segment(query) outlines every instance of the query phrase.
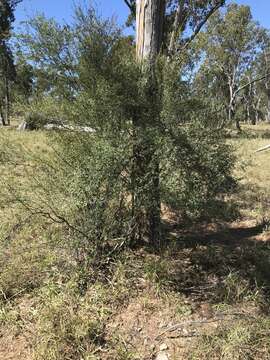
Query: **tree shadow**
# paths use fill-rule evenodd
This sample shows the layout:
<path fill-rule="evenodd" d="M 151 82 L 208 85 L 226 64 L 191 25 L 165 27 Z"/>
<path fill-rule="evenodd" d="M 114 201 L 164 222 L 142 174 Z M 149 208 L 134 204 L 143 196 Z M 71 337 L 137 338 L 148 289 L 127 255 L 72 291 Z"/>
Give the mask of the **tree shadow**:
<path fill-rule="evenodd" d="M 265 129 L 259 129 L 254 127 L 254 129 L 242 129 L 242 131 L 240 133 L 235 131 L 231 131 L 226 134 L 226 138 L 231 139 L 270 139 L 270 128 L 269 130 Z"/>
<path fill-rule="evenodd" d="M 216 231 L 207 231 L 203 230 L 198 232 L 189 233 L 182 230 L 173 229 L 170 240 L 170 244 L 167 249 L 168 269 L 168 275 L 172 290 L 189 296 L 200 301 L 207 301 L 214 304 L 221 303 L 233 304 L 243 301 L 247 299 L 257 301 L 266 313 L 269 309 L 270 279 L 270 235 L 264 232 L 265 224 L 248 225 L 239 223 L 239 225 L 232 228 L 223 228 Z M 263 239 L 262 234 L 265 235 Z"/>

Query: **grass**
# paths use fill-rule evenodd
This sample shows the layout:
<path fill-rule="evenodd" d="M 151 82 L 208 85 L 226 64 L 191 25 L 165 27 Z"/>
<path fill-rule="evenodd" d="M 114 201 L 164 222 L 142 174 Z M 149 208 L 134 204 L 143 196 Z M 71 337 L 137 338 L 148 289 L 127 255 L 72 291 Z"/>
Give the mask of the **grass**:
<path fill-rule="evenodd" d="M 270 217 L 269 205 L 270 185 L 269 158 L 270 154 L 269 150 L 259 153 L 255 153 L 255 151 L 269 144 L 270 144 L 270 126 L 265 124 L 255 126 L 244 126 L 244 135 L 237 139 L 234 139 L 233 142 L 236 147 L 239 161 L 237 174 L 241 181 L 242 192 L 238 199 L 243 210 L 243 214 L 248 218 L 263 219 L 269 219 Z"/>
<path fill-rule="evenodd" d="M 193 360 L 208 359 L 216 360 L 220 359 L 229 360 L 270 359 L 270 321 L 267 319 L 258 317 L 255 319 L 244 320 L 236 322 L 232 325 L 222 326 L 215 334 L 202 336 L 197 347 L 189 358 Z"/>
<path fill-rule="evenodd" d="M 41 171 L 31 163 L 31 157 L 25 156 L 29 151 L 39 156 L 50 156 L 50 148 L 44 132 L 17 132 L 12 129 L 1 129 L 0 140 L 3 151 L 0 156 L 0 181 L 3 185 L 0 191 L 0 354 L 8 354 L 10 359 L 22 360 L 25 356 L 4 348 L 4 340 L 11 336 L 15 348 L 23 338 L 30 353 L 30 360 L 100 360 L 130 360 L 155 358 L 162 343 L 169 348 L 165 351 L 174 359 L 270 359 L 269 332 L 270 328 L 269 311 L 270 275 L 269 199 L 270 191 L 269 152 L 254 154 L 255 150 L 269 143 L 270 125 L 259 125 L 255 127 L 245 126 L 243 135 L 229 140 L 235 145 L 239 160 L 236 173 L 241 182 L 239 192 L 231 200 L 238 204 L 240 212 L 238 220 L 232 223 L 224 222 L 199 226 L 191 229 L 176 228 L 171 229 L 167 248 L 161 253 L 152 252 L 148 249 L 135 250 L 123 250 L 104 261 L 104 265 L 99 270 L 93 265 L 81 268 L 74 259 L 74 255 L 65 243 L 70 236 L 63 227 L 43 220 L 36 216 L 29 216 L 10 190 L 19 186 L 30 198 L 35 199 L 35 190 L 28 175 Z M 177 330 L 167 333 L 168 327 L 176 323 L 185 324 Z M 213 322 L 197 323 L 205 317 Z M 24 173 L 25 164 L 29 171 Z"/>

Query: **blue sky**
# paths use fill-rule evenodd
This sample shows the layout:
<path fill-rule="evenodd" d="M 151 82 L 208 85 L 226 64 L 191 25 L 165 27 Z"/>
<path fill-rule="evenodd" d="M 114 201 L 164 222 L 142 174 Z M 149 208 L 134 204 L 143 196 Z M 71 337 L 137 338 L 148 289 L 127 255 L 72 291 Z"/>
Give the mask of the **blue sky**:
<path fill-rule="evenodd" d="M 23 0 L 21 4 L 18 5 L 16 12 L 16 19 L 15 28 L 19 27 L 19 22 L 28 18 L 38 12 L 43 12 L 50 17 L 54 17 L 59 20 L 65 20 L 67 23 L 72 17 L 72 12 L 74 0 Z M 105 17 L 114 15 L 117 16 L 119 23 L 123 24 L 128 14 L 128 10 L 123 0 L 95 0 L 95 2 L 102 13 Z M 237 0 L 236 2 L 240 4 L 247 4 L 251 6 L 254 19 L 259 21 L 264 27 L 270 28 L 270 0 Z"/>
<path fill-rule="evenodd" d="M 74 7 L 74 3 L 86 3 L 90 0 L 85 0 L 81 1 L 73 0 L 23 0 L 18 6 L 16 12 L 16 19 L 15 28 L 19 26 L 19 22 L 28 18 L 31 17 L 38 12 L 43 12 L 47 16 L 54 17 L 58 20 L 62 21 L 63 20 L 67 22 L 72 19 L 72 15 Z M 123 0 L 96 0 L 91 2 L 96 5 L 102 15 L 106 17 L 116 16 L 119 23 L 124 24 L 126 19 L 128 15 L 128 9 L 126 5 Z"/>

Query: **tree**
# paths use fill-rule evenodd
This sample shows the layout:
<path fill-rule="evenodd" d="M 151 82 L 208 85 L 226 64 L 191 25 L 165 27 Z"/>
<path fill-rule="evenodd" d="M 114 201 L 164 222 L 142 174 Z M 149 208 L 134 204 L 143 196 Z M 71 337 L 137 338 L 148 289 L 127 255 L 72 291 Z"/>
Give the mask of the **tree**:
<path fill-rule="evenodd" d="M 219 195 L 227 192 L 233 162 L 229 148 L 225 143 L 220 132 L 213 132 L 199 113 L 194 114 L 193 104 L 201 101 L 192 97 L 186 71 L 187 48 L 179 55 L 178 46 L 183 46 L 178 38 L 174 57 L 164 50 L 167 15 L 163 27 L 154 24 L 162 24 L 163 9 L 160 2 L 153 2 L 157 7 L 148 8 L 143 12 L 141 34 L 136 51 L 132 38 L 124 36 L 112 21 L 99 18 L 92 8 L 85 10 L 77 9 L 74 24 L 70 26 L 58 24 L 52 20 L 37 17 L 25 37 L 19 37 L 35 71 L 46 69 L 48 82 L 37 98 L 28 105 L 29 113 L 34 111 L 49 119 L 60 119 L 67 124 L 95 129 L 95 133 L 63 132 L 52 138 L 56 140 L 57 156 L 52 158 L 50 164 L 41 166 L 45 174 L 36 180 L 38 195 L 42 202 L 39 206 L 26 201 L 27 197 L 22 196 L 23 203 L 34 212 L 38 212 L 52 221 L 59 221 L 70 229 L 77 253 L 83 252 L 87 260 L 95 253 L 100 253 L 106 244 L 115 246 L 114 242 L 123 242 L 137 246 L 146 242 L 158 247 L 160 243 L 160 213 L 161 203 L 180 212 L 182 217 L 199 218 Z M 147 46 L 146 38 L 151 36 L 156 47 Z M 150 9 L 157 11 L 153 22 L 145 21 L 145 15 L 149 21 L 154 16 Z M 182 68 L 179 64 L 179 57 L 184 64 Z M 145 46 L 140 46 L 143 37 Z M 54 43 L 50 34 L 54 34 Z"/>
<path fill-rule="evenodd" d="M 12 97 L 12 101 L 16 101 L 20 104 L 29 104 L 30 100 L 33 95 L 34 87 L 36 80 L 33 67 L 32 65 L 28 63 L 22 54 L 18 53 L 16 55 L 15 69 L 16 67 L 16 77 L 12 85 L 11 92 Z"/>
<path fill-rule="evenodd" d="M 236 116 L 236 108 L 239 94 L 242 89 L 241 82 L 243 74 L 254 64 L 254 60 L 262 44 L 261 39 L 262 32 L 258 24 L 253 21 L 249 6 L 240 6 L 236 4 L 230 4 L 227 8 L 226 13 L 218 12 L 212 16 L 208 23 L 205 31 L 201 36 L 202 45 L 205 52 L 203 56 L 203 63 L 201 66 L 202 73 L 207 73 L 211 75 L 212 79 L 212 86 L 219 88 L 227 108 L 227 117 L 229 122 L 235 122 L 237 128 L 240 132 L 240 125 L 239 120 Z"/>
<path fill-rule="evenodd" d="M 10 82 L 14 81 L 16 73 L 15 69 L 13 56 L 8 42 L 11 36 L 12 24 L 15 20 L 14 13 L 16 5 L 22 0 L 2 0 L 0 3 L 0 70 L 2 79 L 1 88 L 1 100 L 0 109 L 2 124 L 5 125 L 9 125 L 10 121 Z"/>
<path fill-rule="evenodd" d="M 199 33 L 210 17 L 221 7 L 225 4 L 225 0 L 202 0 L 198 1 L 182 0 L 170 0 L 165 2 L 165 16 L 164 20 L 162 44 L 163 45 L 162 52 L 172 56 L 181 49 L 186 48 Z M 136 16 L 136 0 L 124 0 L 130 10 L 130 14 L 127 23 L 128 27 L 134 23 Z M 138 6 L 141 6 L 147 4 L 145 1 Z"/>
<path fill-rule="evenodd" d="M 16 70 L 15 68 L 13 56 L 9 47 L 5 45 L 3 45 L 0 50 L 0 72 L 2 81 L 1 82 L 0 108 L 2 124 L 5 125 L 10 125 L 10 83 L 15 80 L 16 74 Z"/>
<path fill-rule="evenodd" d="M 263 39 L 262 51 L 261 52 L 258 56 L 256 60 L 256 65 L 255 67 L 258 74 L 258 76 L 262 77 L 265 76 L 265 78 L 260 85 L 259 88 L 260 93 L 262 97 L 264 106 L 265 120 L 269 122 L 270 120 L 270 75 L 269 77 L 270 71 L 270 38 L 269 31 L 265 30 L 262 37 Z"/>
<path fill-rule="evenodd" d="M 159 177 L 159 160 L 156 152 L 155 135 L 155 128 L 158 121 L 158 90 L 156 80 L 156 62 L 161 49 L 163 39 L 165 8 L 165 0 L 151 0 L 147 3 L 143 0 L 137 2 L 136 13 L 136 51 L 137 61 L 142 65 L 142 75 L 145 80 L 142 88 L 148 108 L 145 114 L 140 113 L 133 117 L 133 123 L 135 136 L 134 147 L 134 157 L 133 182 L 134 186 L 132 195 L 134 220 L 132 237 L 134 242 L 141 242 L 144 237 L 147 237 L 152 244 L 157 244 L 160 239 L 160 200 Z"/>
<path fill-rule="evenodd" d="M 0 7 L 0 44 L 3 45 L 3 43 L 10 39 L 10 33 L 12 28 L 12 24 L 15 20 L 14 13 L 16 6 L 23 0 L 1 0 Z"/>
<path fill-rule="evenodd" d="M 266 77 L 266 81 L 264 83 L 265 87 L 265 91 L 267 99 L 267 103 L 266 108 L 267 109 L 266 114 L 266 119 L 269 123 L 270 121 L 270 77 L 269 75 Z M 264 73 L 268 74 L 270 73 L 270 54 L 269 47 L 266 47 L 263 52 L 263 69 Z"/>
<path fill-rule="evenodd" d="M 260 73 L 260 69 L 258 65 L 259 60 L 262 54 L 260 54 L 256 59 L 254 64 L 243 74 L 242 79 L 242 85 L 246 84 L 246 86 L 241 92 L 239 96 L 239 107 L 241 107 L 241 104 L 244 111 L 244 115 L 240 114 L 245 121 L 249 122 L 253 125 L 257 125 L 258 121 L 263 119 L 263 111 L 262 106 L 265 99 L 263 88 L 264 86 L 265 79 L 260 80 L 262 76 Z M 254 79 L 258 79 L 258 81 L 253 81 Z"/>
<path fill-rule="evenodd" d="M 162 51 L 170 57 L 173 57 L 194 39 L 208 19 L 219 7 L 223 5 L 225 1 L 205 1 L 201 4 L 192 4 L 186 1 L 174 1 L 154 0 L 146 1 L 142 0 L 137 2 L 131 1 L 125 1 L 134 15 L 136 9 L 136 47 L 137 59 L 142 65 L 142 71 L 145 79 L 143 91 L 148 107 L 146 114 L 137 113 L 133 120 L 136 141 L 134 148 L 134 171 L 133 175 L 134 187 L 133 195 L 134 223 L 133 241 L 141 241 L 144 236 L 148 238 L 151 244 L 158 245 L 160 238 L 160 192 L 159 185 L 160 181 L 158 152 L 155 137 L 156 130 L 159 126 L 160 110 L 159 102 L 161 102 L 159 91 L 156 79 L 156 66 L 158 57 Z M 184 40 L 183 35 L 189 25 L 194 32 Z"/>

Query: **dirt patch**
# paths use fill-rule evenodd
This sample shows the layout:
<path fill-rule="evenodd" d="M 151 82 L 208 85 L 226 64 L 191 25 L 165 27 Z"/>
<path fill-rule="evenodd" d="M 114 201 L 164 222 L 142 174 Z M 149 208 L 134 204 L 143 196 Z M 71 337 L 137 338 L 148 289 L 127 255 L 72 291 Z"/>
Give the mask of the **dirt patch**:
<path fill-rule="evenodd" d="M 119 314 L 113 319 L 108 328 L 109 336 L 116 335 L 124 347 L 129 351 L 137 356 L 141 359 L 154 359 L 162 347 L 162 344 L 164 349 L 163 351 L 169 355 L 169 351 L 173 350 L 175 346 L 175 341 L 167 340 L 165 345 L 159 337 L 164 328 L 174 323 L 179 320 L 174 310 L 168 303 L 157 297 L 146 295 L 148 296 L 141 296 L 133 301 Z M 181 346 L 183 346 L 185 342 L 181 341 Z M 179 340 L 177 347 L 180 348 Z"/>
<path fill-rule="evenodd" d="M 32 360 L 31 352 L 29 348 L 29 346 L 26 340 L 23 336 L 14 337 L 9 335 L 7 335 L 0 338 L 0 360 Z"/>
<path fill-rule="evenodd" d="M 186 300 L 179 301 L 177 298 L 171 299 L 162 299 L 151 293 L 133 300 L 124 310 L 113 318 L 108 326 L 108 338 L 116 337 L 120 346 L 124 347 L 126 351 L 132 353 L 135 359 L 145 360 L 156 359 L 169 359 L 186 360 L 191 349 L 198 337 L 202 335 L 214 333 L 220 325 L 233 320 L 235 314 L 228 314 L 228 317 L 215 313 L 211 305 L 207 303 L 191 303 Z M 186 308 L 188 315 L 182 315 Z M 238 313 L 241 314 L 240 308 Z"/>

